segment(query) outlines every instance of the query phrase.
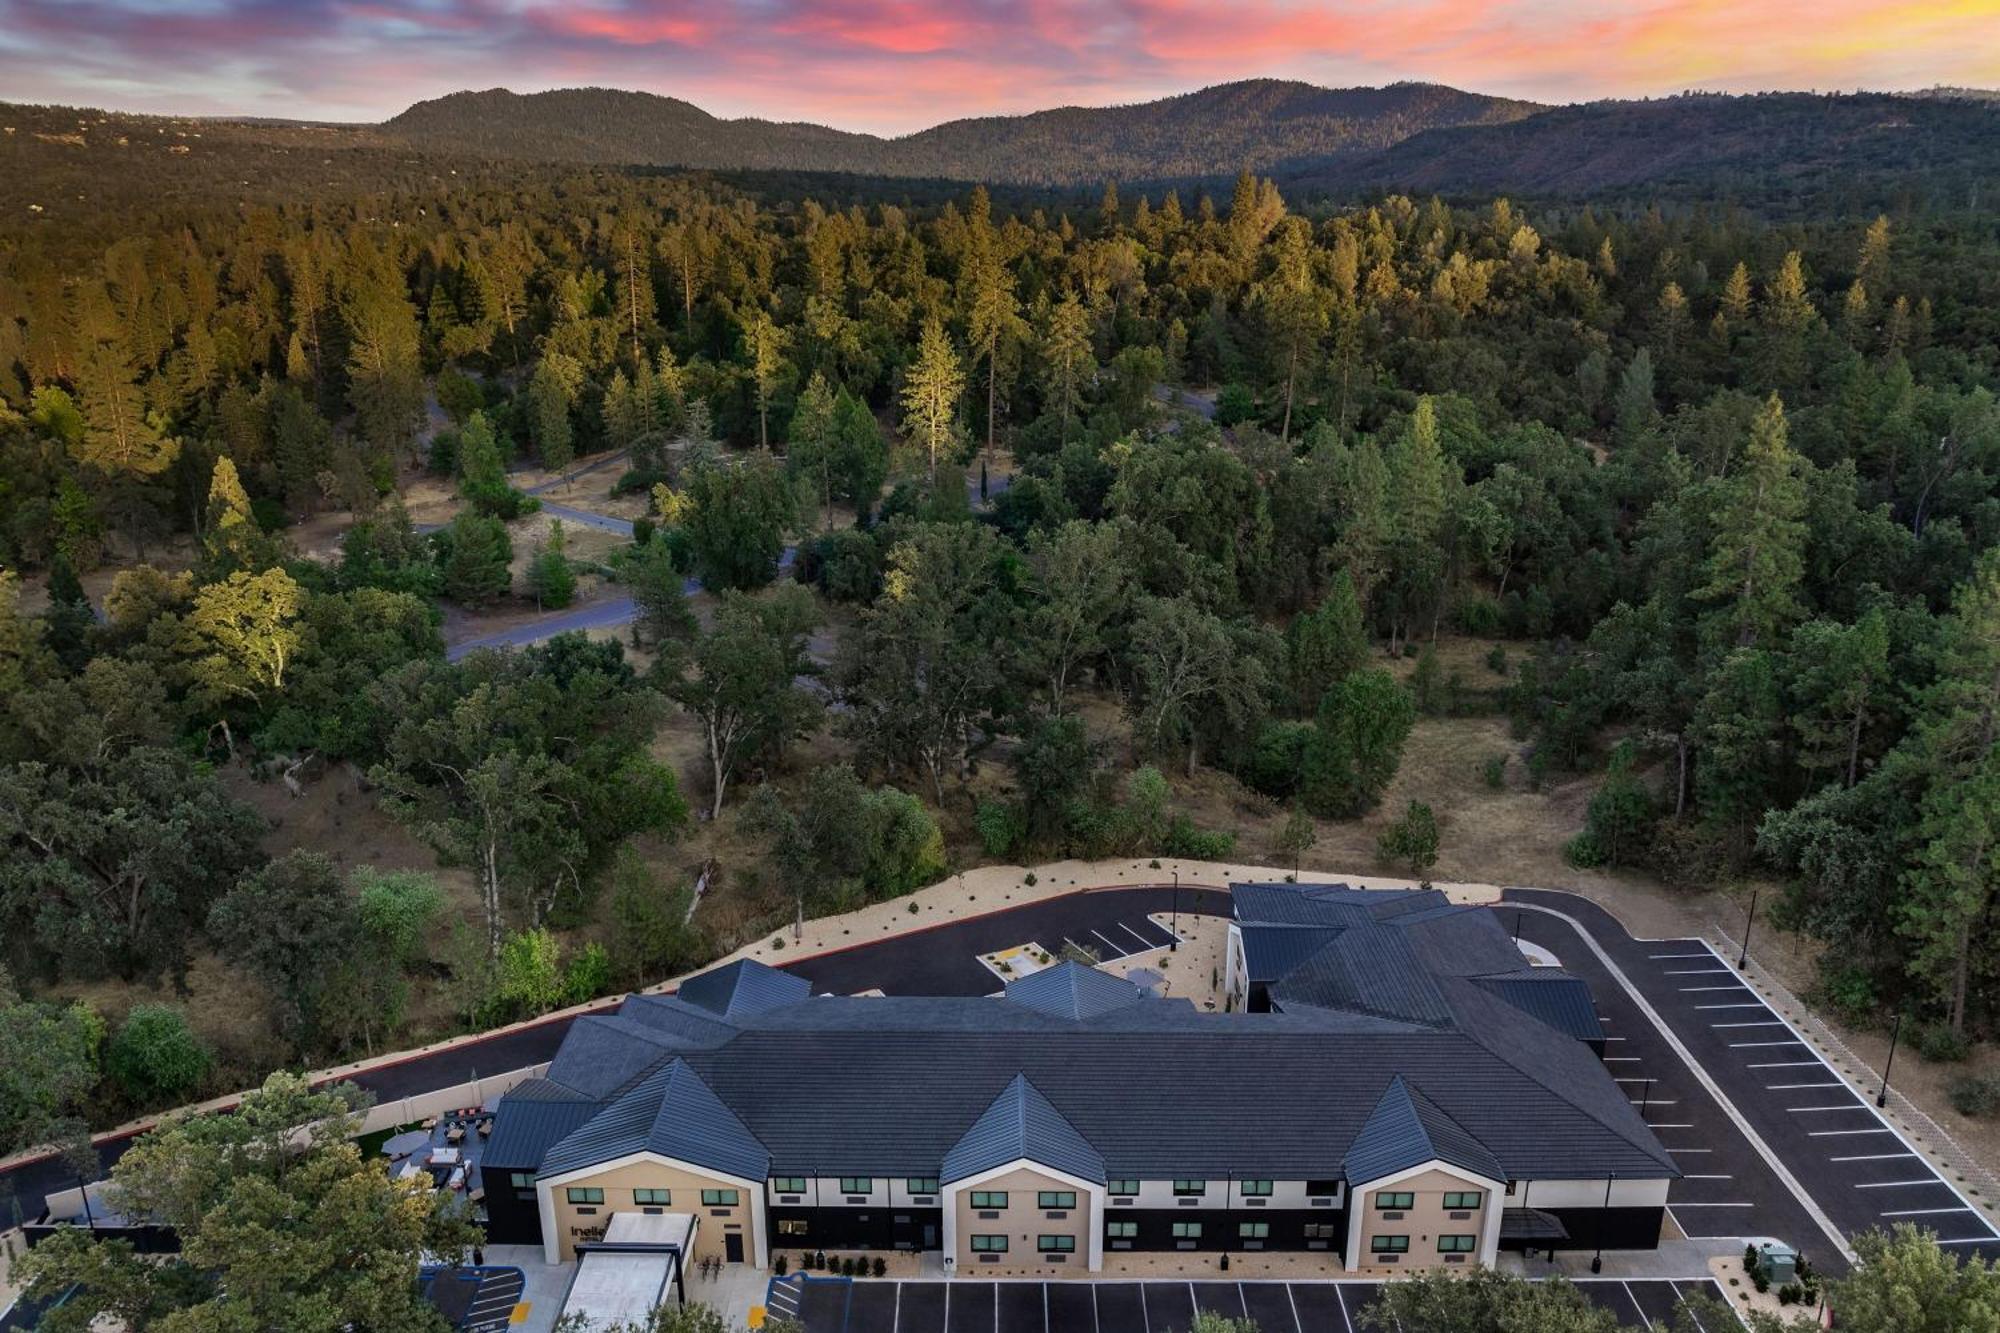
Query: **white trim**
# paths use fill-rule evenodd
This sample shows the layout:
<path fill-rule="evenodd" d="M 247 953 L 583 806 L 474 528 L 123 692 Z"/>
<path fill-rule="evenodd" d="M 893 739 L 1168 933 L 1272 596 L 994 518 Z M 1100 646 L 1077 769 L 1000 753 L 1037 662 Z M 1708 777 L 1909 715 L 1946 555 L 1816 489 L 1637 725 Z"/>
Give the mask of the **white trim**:
<path fill-rule="evenodd" d="M 643 1150 L 551 1175 L 537 1177 L 536 1190 L 544 1240 L 543 1246 L 545 1261 L 552 1266 L 560 1263 L 561 1240 L 556 1231 L 554 1190 L 568 1182 L 641 1163 L 651 1163 L 740 1186 L 751 1224 L 752 1250 L 750 1259 L 758 1269 L 768 1266 L 765 1206 L 765 1182 L 739 1176 L 705 1165 L 672 1158 L 655 1152 Z"/>
<path fill-rule="evenodd" d="M 1366 1196 L 1374 1191 L 1435 1171 L 1483 1186 L 1485 1190 L 1485 1208 L 1481 1221 L 1481 1236 L 1477 1262 L 1490 1268 L 1495 1262 L 1504 1183 L 1434 1157 L 1416 1166 L 1364 1181 L 1347 1181 L 1348 1233 L 1344 1266 L 1351 1273 L 1359 1270 L 1359 1249 Z"/>
<path fill-rule="evenodd" d="M 958 1251 L 957 1220 L 958 1198 L 961 1193 L 993 1179 L 1021 1170 L 1032 1171 L 1075 1186 L 1091 1198 L 1090 1225 L 1087 1248 L 1088 1272 L 1101 1272 L 1103 1257 L 1103 1228 L 1106 1206 L 1105 1186 L 1036 1160 L 1024 1157 L 948 1183 L 941 1182 L 942 1253 L 953 1262 L 947 1274 L 956 1272 Z"/>

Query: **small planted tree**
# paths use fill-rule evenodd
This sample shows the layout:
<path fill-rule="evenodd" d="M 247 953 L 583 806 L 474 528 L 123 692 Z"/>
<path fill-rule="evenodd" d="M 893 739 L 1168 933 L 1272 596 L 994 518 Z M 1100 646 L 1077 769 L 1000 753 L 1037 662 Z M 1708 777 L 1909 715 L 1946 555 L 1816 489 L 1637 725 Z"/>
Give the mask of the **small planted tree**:
<path fill-rule="evenodd" d="M 1403 816 L 1390 825 L 1378 839 L 1378 854 L 1383 861 L 1407 866 L 1412 877 L 1422 877 L 1437 860 L 1439 841 L 1439 831 L 1434 812 L 1428 804 L 1412 800 Z"/>

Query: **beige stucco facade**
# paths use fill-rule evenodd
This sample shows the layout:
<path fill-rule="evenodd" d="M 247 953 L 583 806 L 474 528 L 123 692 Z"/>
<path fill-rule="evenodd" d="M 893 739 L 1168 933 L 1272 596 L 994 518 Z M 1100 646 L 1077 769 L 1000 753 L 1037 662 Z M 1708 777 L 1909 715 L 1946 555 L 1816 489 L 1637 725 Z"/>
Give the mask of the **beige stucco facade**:
<path fill-rule="evenodd" d="M 1468 1267 L 1491 1262 L 1498 1232 L 1498 1211 L 1501 1205 L 1494 1182 L 1432 1166 L 1354 1188 L 1352 1199 L 1350 1267 L 1366 1271 L 1395 1272 L 1429 1268 Z M 1409 1248 L 1391 1258 L 1373 1249 L 1377 1237 L 1406 1236 Z M 1440 1249 L 1440 1236 L 1471 1236 L 1470 1250 L 1456 1251 L 1458 1258 Z M 1445 1194 L 1477 1193 L 1479 1207 L 1446 1208 Z M 1408 1208 L 1383 1209 L 1378 1196 L 1386 1193 L 1412 1195 Z"/>
<path fill-rule="evenodd" d="M 690 1262 L 727 1258 L 728 1235 L 740 1235 L 744 1262 L 762 1263 L 761 1188 L 724 1175 L 706 1173 L 658 1158 L 641 1156 L 540 1181 L 544 1247 L 553 1263 L 574 1260 L 577 1242 L 600 1240 L 611 1217 L 618 1212 L 640 1212 L 649 1205 L 694 1215 L 698 1221 Z M 641 1204 L 634 1190 L 668 1190 L 668 1201 L 660 1204 Z M 602 1203 L 571 1202 L 570 1190 L 602 1189 Z M 703 1190 L 734 1191 L 735 1203 L 704 1203 Z"/>
<path fill-rule="evenodd" d="M 1072 1181 L 1025 1166 L 983 1180 L 975 1186 L 957 1190 L 954 1203 L 958 1271 L 972 1277 L 985 1268 L 1014 1268 L 1087 1269 L 1095 1227 L 1093 1194 Z M 1006 1235 L 1009 1249 L 988 1262 L 972 1246 L 972 1235 Z M 973 1193 L 1005 1192 L 1008 1205 L 1003 1209 L 982 1209 L 972 1206 Z M 1041 1236 L 1071 1237 L 1073 1250 L 1060 1254 L 1043 1254 L 1038 1247 Z M 1074 1196 L 1074 1207 L 1045 1209 L 1038 1200 L 1045 1191 Z"/>

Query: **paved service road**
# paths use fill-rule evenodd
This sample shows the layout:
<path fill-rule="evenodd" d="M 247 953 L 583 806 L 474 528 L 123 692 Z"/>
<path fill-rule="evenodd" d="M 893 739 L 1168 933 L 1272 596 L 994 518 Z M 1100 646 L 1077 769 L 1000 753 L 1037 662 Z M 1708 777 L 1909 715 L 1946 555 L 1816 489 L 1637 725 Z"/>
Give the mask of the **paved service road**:
<path fill-rule="evenodd" d="M 1872 1094 L 1859 1094 L 1740 976 L 1733 964 L 1700 939 L 1635 940 L 1601 907 L 1572 895 L 1534 890 L 1509 890 L 1507 899 L 1560 910 L 1587 928 L 1757 1135 L 1839 1229 L 1848 1236 L 1906 1221 L 1932 1231 L 1948 1247 L 1990 1258 L 2000 1257 L 2000 1234 L 1989 1212 L 1962 1195 L 1875 1108 Z M 1684 1226 L 1698 1221 L 1675 1206 Z"/>
<path fill-rule="evenodd" d="M 969 1277 L 949 1281 L 833 1280 L 773 1282 L 770 1311 L 799 1321 L 806 1333 L 1185 1333 L 1198 1310 L 1254 1320 L 1261 1333 L 1359 1333 L 1362 1312 L 1379 1294 L 1381 1283 L 1352 1280 L 1305 1282 L 1235 1280 L 1218 1273 L 1200 1280 L 1152 1281 L 1076 1280 L 1043 1283 L 1030 1280 L 982 1281 Z M 1592 1303 L 1613 1312 L 1625 1327 L 1645 1329 L 1653 1319 L 1669 1323 L 1683 1298 L 1703 1294 L 1722 1301 L 1722 1290 L 1711 1281 L 1585 1279 L 1576 1283 Z"/>

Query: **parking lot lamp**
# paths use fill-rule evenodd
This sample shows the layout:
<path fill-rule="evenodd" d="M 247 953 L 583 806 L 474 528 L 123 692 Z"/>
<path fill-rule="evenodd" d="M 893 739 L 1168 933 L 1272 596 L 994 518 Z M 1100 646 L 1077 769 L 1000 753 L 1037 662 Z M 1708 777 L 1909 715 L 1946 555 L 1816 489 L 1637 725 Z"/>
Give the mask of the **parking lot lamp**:
<path fill-rule="evenodd" d="M 1597 1248 L 1591 1264 L 1592 1274 L 1600 1273 L 1602 1266 L 1602 1241 L 1616 1172 L 1608 1173 L 1604 1205 L 1601 1211 L 1596 1229 L 1597 1235 Z"/>
<path fill-rule="evenodd" d="M 1742 971 L 1747 965 L 1747 956 L 1750 937 L 1754 922 L 1758 896 L 1758 890 L 1754 887 L 1746 921 L 1744 936 L 1739 957 L 1738 970 Z"/>
<path fill-rule="evenodd" d="M 1177 952 L 1179 940 L 1178 929 L 1178 909 L 1180 888 L 1178 870 L 1174 870 L 1173 874 L 1174 892 L 1171 933 L 1173 937 L 1170 943 L 1170 952 Z"/>
<path fill-rule="evenodd" d="M 1896 1014 L 1892 1031 L 1892 1036 L 1884 1069 L 1881 1087 L 1876 1100 L 1877 1108 L 1886 1107 L 1890 1075 L 1899 1036 L 1902 1019 L 1901 1011 Z"/>

